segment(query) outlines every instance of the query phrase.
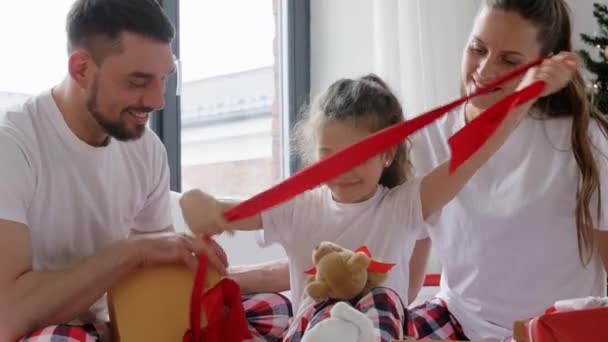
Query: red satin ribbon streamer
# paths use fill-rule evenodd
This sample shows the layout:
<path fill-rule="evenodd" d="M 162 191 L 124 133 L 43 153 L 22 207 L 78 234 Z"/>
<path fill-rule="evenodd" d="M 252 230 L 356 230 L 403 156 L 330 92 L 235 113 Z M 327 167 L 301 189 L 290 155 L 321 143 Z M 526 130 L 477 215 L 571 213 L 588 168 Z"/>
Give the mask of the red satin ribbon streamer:
<path fill-rule="evenodd" d="M 385 263 L 372 260 L 369 265 L 367 269 L 368 271 L 376 273 L 387 273 L 396 265 L 391 263 Z M 355 253 L 359 252 L 363 252 L 365 254 L 371 259 L 371 253 L 367 246 L 362 246 L 355 251 Z M 304 272 L 305 274 L 313 276 L 316 275 L 317 271 L 314 267 Z"/>
<path fill-rule="evenodd" d="M 459 131 L 448 139 L 451 151 L 450 172 L 454 172 L 463 163 L 485 143 L 505 118 L 507 113 L 513 108 L 535 98 L 541 94 L 545 87 L 545 82 L 541 81 L 536 81 L 527 87 L 506 97 L 489 108 Z"/>
<path fill-rule="evenodd" d="M 474 97 L 488 93 L 500 85 L 513 79 L 523 74 L 530 68 L 540 65 L 545 58 L 541 58 L 514 71 L 474 93 L 456 100 L 410 120 L 397 124 L 375 133 L 362 140 L 339 151 L 303 169 L 277 185 L 243 202 L 224 213 L 227 221 L 233 221 L 250 217 L 290 199 L 307 190 L 311 189 L 348 171 L 376 155 L 397 144 L 412 134 Z M 452 158 L 449 170 L 453 171 L 472 155 L 492 134 L 506 116 L 510 109 L 535 97 L 542 91 L 545 83 L 539 81 L 505 98 L 488 109 L 450 139 L 449 143 L 452 150 Z"/>
<path fill-rule="evenodd" d="M 386 273 L 390 271 L 395 265 L 396 264 L 390 263 L 386 263 L 380 262 L 373 260 L 371 260 L 370 264 L 367 269 L 371 272 L 378 273 Z M 354 252 L 361 252 L 365 253 L 370 259 L 372 257 L 370 252 L 367 246 L 363 246 L 358 249 Z"/>
<path fill-rule="evenodd" d="M 217 285 L 205 292 L 204 287 L 207 270 L 207 256 L 202 252 L 199 258 L 199 267 L 197 271 L 191 297 L 190 310 L 190 329 L 183 335 L 183 342 L 240 342 L 251 337 L 249 332 L 241 297 L 240 288 L 232 279 L 223 279 Z M 204 310 L 208 324 L 203 328 L 201 328 L 201 315 Z"/>

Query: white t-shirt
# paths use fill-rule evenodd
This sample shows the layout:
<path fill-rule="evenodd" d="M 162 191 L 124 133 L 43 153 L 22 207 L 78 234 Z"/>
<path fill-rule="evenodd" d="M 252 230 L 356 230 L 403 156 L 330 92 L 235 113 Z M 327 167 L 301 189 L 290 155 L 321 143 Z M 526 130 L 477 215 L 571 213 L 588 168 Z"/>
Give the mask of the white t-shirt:
<path fill-rule="evenodd" d="M 414 246 L 423 227 L 423 219 L 420 198 L 420 180 L 417 179 L 391 189 L 379 186 L 373 197 L 361 203 L 339 203 L 333 200 L 330 189 L 324 186 L 308 191 L 288 202 L 262 213 L 265 240 L 269 243 L 278 242 L 283 246 L 289 259 L 291 294 L 294 309 L 301 311 L 313 301 L 303 292 L 307 277 L 304 272 L 313 267 L 312 254 L 315 247 L 322 241 L 331 241 L 349 249 L 354 250 L 364 245 L 370 248 L 372 257 L 384 262 L 397 264 L 390 272 L 387 280 L 383 285 L 396 291 L 406 304 L 409 284 L 409 262 Z"/>
<path fill-rule="evenodd" d="M 472 178 L 457 197 L 443 208 L 441 218 L 426 226 L 443 269 L 440 296 L 446 301 L 449 309 L 463 326 L 465 333 L 469 339 L 500 338 L 510 336 L 514 321 L 540 315 L 557 300 L 576 297 L 606 295 L 606 277 L 601 260 L 597 255 L 585 270 L 579 259 L 575 218 L 577 184 L 580 178 L 578 168 L 572 152 L 570 134 L 572 122 L 569 118 L 544 120 L 526 117 L 503 146 Z M 418 173 L 423 174 L 450 158 L 447 139 L 465 125 L 464 113 L 461 109 L 442 118 L 413 137 L 413 161 Z M 608 161 L 597 154 L 600 163 L 601 191 L 604 206 L 598 226 L 608 231 L 608 176 Z M 590 132 L 596 146 L 608 157 L 608 143 L 594 124 Z"/>
<path fill-rule="evenodd" d="M 126 237 L 130 229 L 146 232 L 158 231 L 171 225 L 171 216 L 169 204 L 169 173 L 165 148 L 153 131 L 146 131 L 141 139 L 131 142 L 123 142 L 113 139 L 106 147 L 93 147 L 82 141 L 70 130 L 49 91 L 29 100 L 17 109 L 7 112 L 0 121 L 0 218 L 25 224 L 29 228 L 31 238 L 34 270 L 60 270 L 72 266 L 84 257 L 92 255 L 100 249 Z M 98 318 L 107 318 L 102 299 L 91 309 Z M 90 313 L 84 313 L 83 320 L 91 319 Z"/>

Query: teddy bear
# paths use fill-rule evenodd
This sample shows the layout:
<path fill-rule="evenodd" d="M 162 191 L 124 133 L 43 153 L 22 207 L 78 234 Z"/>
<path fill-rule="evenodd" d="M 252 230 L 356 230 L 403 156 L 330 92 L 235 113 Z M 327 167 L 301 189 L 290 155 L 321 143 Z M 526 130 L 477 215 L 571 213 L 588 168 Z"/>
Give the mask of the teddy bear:
<path fill-rule="evenodd" d="M 364 246 L 355 251 L 349 250 L 333 242 L 323 241 L 315 249 L 312 254 L 314 268 L 306 272 L 310 277 L 305 289 L 307 293 L 314 301 L 319 302 L 329 299 L 342 300 L 348 300 L 364 294 L 373 288 L 381 285 L 386 279 L 393 264 L 386 264 L 372 259 L 369 250 Z"/>

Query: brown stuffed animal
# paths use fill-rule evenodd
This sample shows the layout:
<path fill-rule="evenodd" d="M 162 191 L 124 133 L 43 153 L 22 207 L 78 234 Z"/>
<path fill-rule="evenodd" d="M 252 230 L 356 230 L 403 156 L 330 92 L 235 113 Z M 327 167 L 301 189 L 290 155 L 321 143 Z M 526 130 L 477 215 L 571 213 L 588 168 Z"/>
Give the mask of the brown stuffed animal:
<path fill-rule="evenodd" d="M 307 294 L 318 303 L 328 299 L 349 300 L 359 295 L 367 293 L 371 289 L 380 285 L 385 281 L 392 264 L 385 264 L 372 260 L 367 248 L 361 248 L 356 251 L 351 251 L 331 242 L 323 241 L 313 250 L 313 262 L 315 268 L 307 272 L 311 277 L 306 287 Z M 381 266 L 375 268 L 376 271 L 370 269 L 370 265 Z"/>

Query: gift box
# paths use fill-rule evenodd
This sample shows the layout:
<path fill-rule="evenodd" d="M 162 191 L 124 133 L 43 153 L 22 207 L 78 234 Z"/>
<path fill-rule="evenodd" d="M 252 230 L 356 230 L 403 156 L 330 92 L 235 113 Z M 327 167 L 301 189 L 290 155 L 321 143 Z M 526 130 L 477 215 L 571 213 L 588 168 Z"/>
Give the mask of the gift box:
<path fill-rule="evenodd" d="M 179 341 L 190 342 L 228 342 L 241 341 L 249 335 L 238 285 L 231 280 L 222 278 L 215 270 L 207 270 L 205 256 L 200 256 L 198 273 L 179 265 L 150 268 L 143 268 L 129 275 L 109 291 L 108 298 L 113 342 L 136 342 L 140 341 L 155 342 Z"/>
<path fill-rule="evenodd" d="M 518 342 L 601 342 L 608 341 L 608 307 L 599 307 L 579 310 L 551 312 L 529 320 L 515 322 L 514 329 L 514 339 Z"/>

